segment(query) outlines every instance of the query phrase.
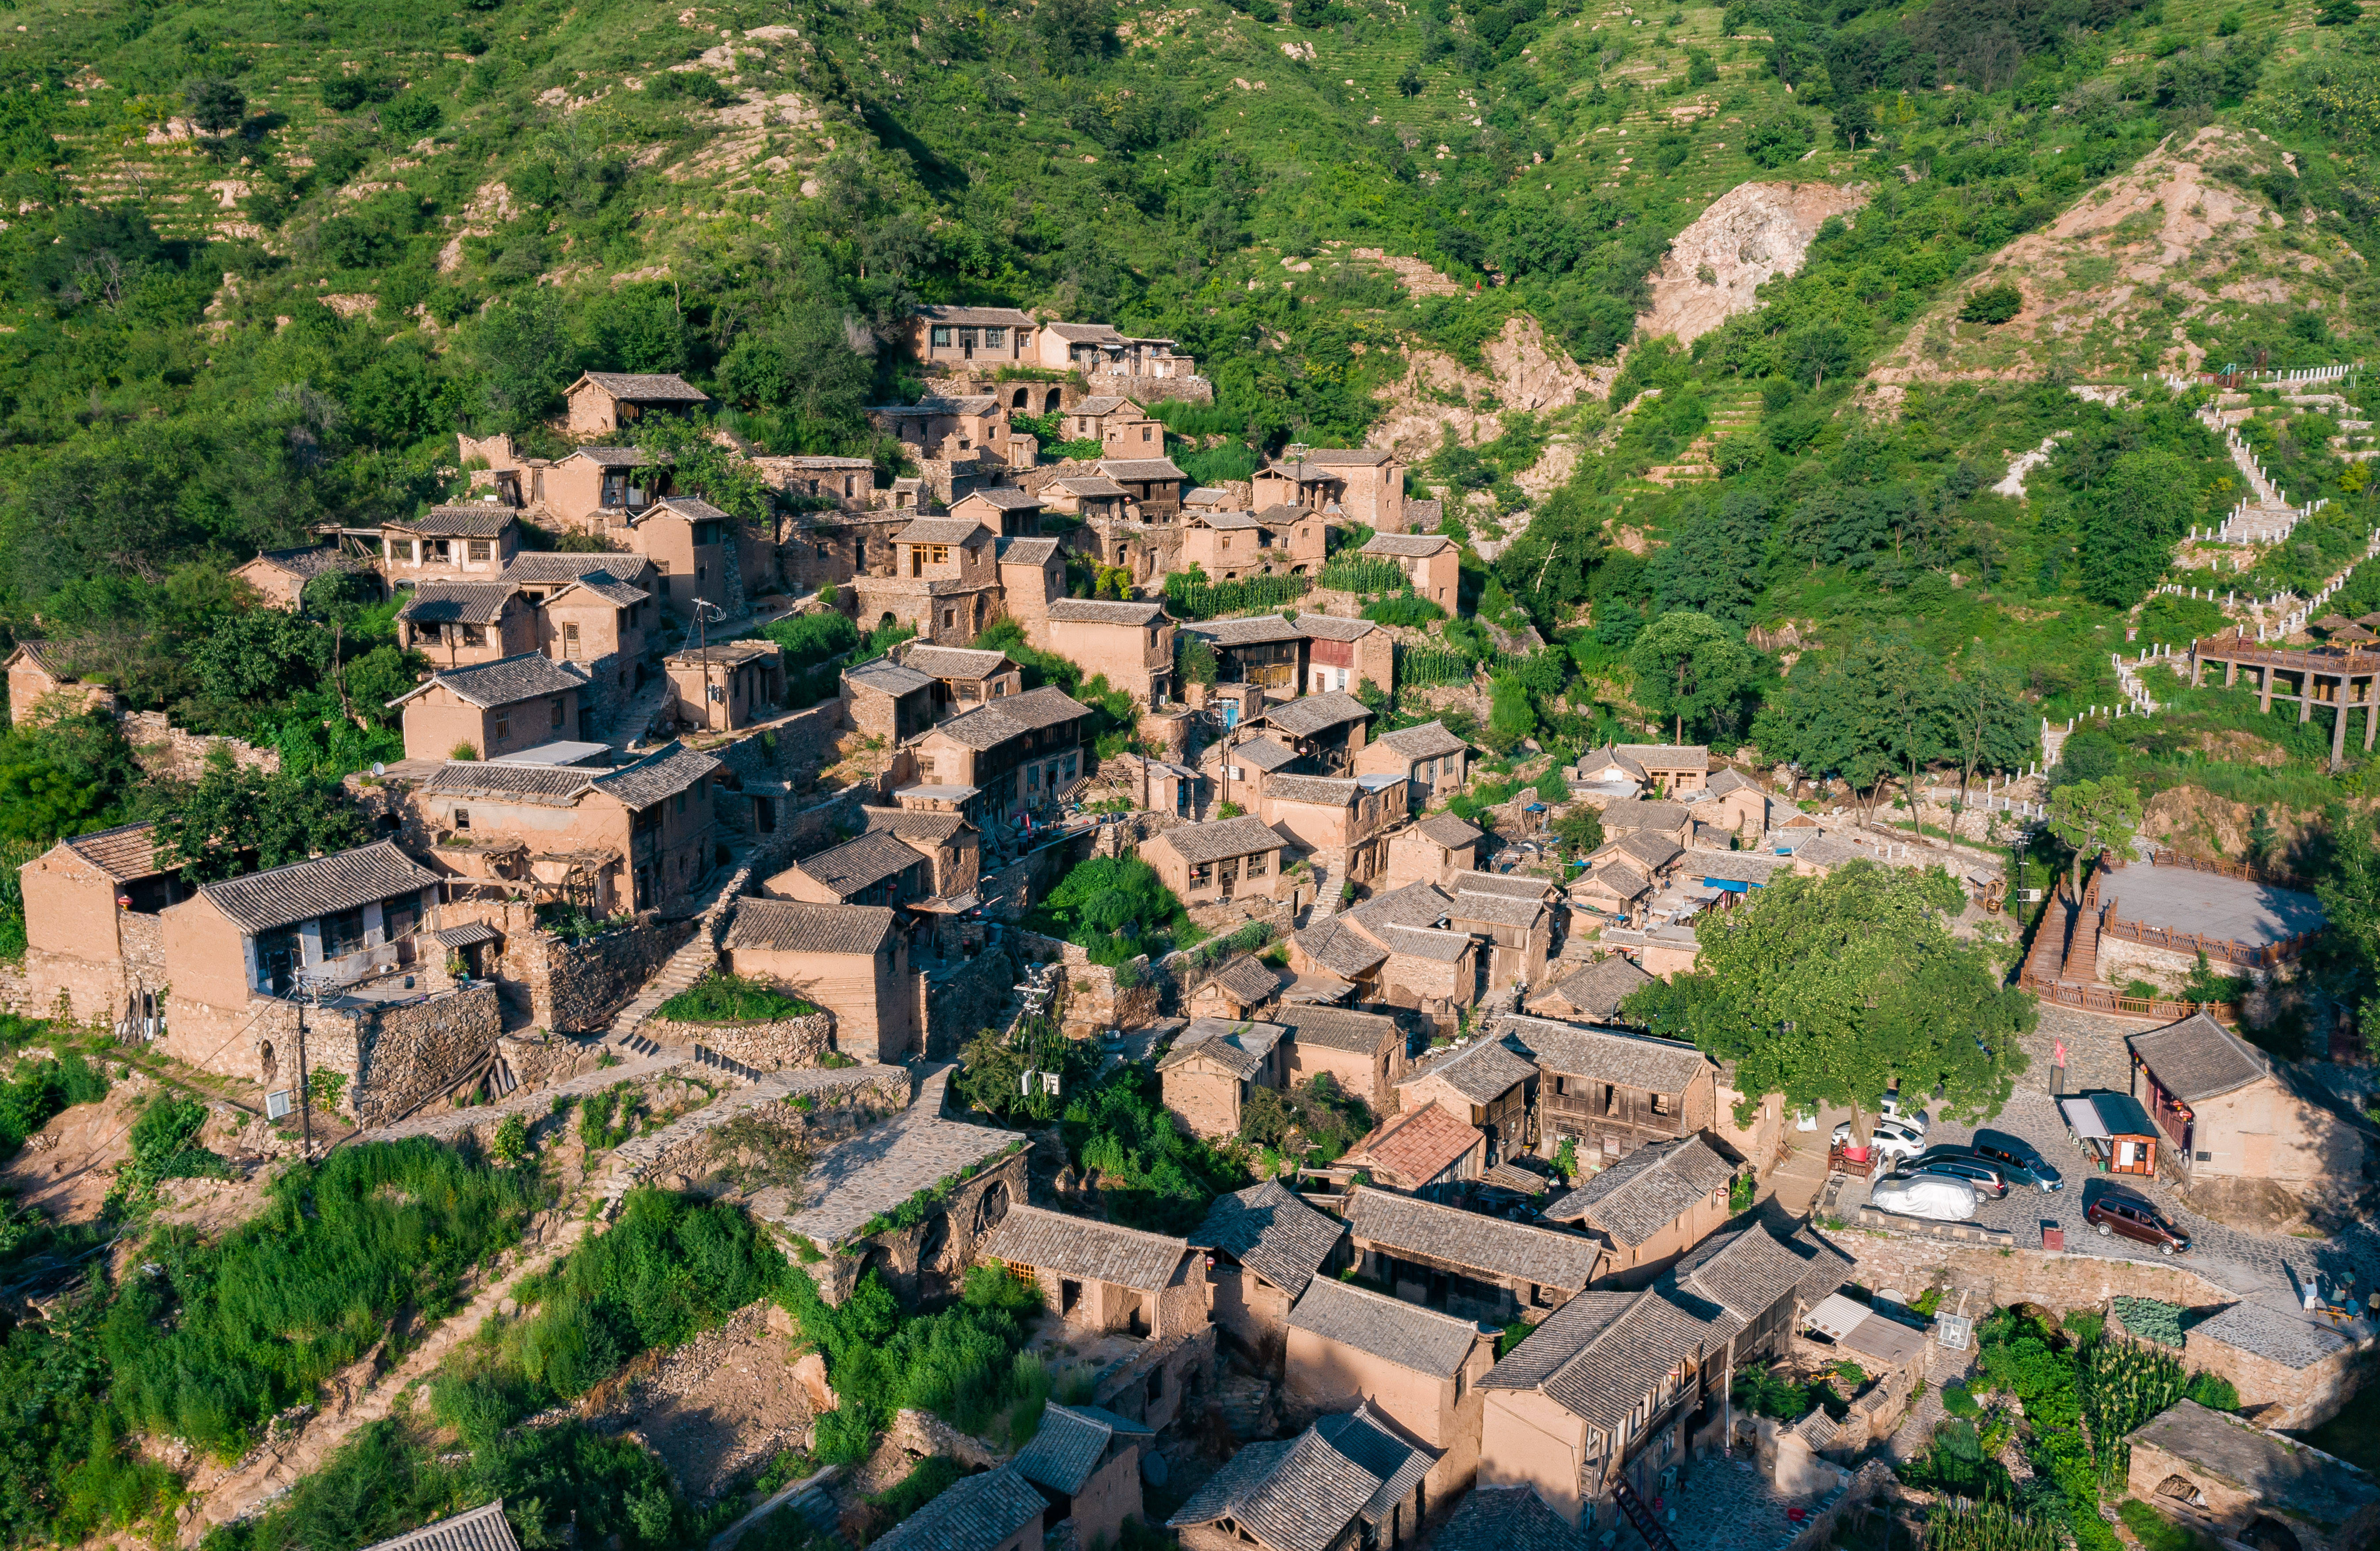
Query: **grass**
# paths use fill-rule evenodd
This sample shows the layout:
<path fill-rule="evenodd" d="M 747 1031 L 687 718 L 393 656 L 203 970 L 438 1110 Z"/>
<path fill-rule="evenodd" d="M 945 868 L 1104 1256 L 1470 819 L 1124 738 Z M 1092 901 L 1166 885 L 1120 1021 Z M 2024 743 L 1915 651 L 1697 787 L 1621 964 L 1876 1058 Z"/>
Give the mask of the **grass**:
<path fill-rule="evenodd" d="M 785 992 L 769 981 L 713 971 L 660 1006 L 657 1015 L 670 1020 L 695 1023 L 765 1022 L 811 1015 L 818 1010 L 814 1006 Z"/>
<path fill-rule="evenodd" d="M 2150 1504 L 2130 1497 L 2117 1506 L 2118 1516 L 2144 1551 L 2216 1551 L 2215 1543 L 2200 1533 L 2167 1518 Z"/>

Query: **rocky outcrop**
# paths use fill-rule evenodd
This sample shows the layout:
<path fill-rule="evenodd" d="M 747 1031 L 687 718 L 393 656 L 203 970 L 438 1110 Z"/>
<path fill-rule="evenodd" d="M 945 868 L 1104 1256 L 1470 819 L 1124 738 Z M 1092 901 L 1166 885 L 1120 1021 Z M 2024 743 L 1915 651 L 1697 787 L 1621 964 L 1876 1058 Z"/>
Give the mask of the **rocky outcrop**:
<path fill-rule="evenodd" d="M 1856 211 L 1868 202 L 1866 186 L 1750 182 L 1728 191 L 1678 235 L 1649 281 L 1653 303 L 1636 321 L 1644 336 L 1670 336 L 1683 345 L 1758 306 L 1757 288 L 1770 279 L 1797 273 L 1820 226 L 1830 216 Z"/>

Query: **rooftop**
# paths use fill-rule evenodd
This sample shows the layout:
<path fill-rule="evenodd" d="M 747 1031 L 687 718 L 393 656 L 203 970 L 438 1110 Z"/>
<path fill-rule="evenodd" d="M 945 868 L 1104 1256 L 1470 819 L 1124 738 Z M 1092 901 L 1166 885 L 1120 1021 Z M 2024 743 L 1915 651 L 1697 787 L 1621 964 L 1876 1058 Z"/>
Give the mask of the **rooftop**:
<path fill-rule="evenodd" d="M 1342 1167 L 1378 1169 L 1417 1189 L 1432 1182 L 1485 1142 L 1485 1132 L 1434 1102 L 1392 1116 L 1348 1150 L 1341 1161 Z"/>
<path fill-rule="evenodd" d="M 919 306 L 917 311 L 919 318 L 933 324 L 979 326 L 988 324 L 1032 329 L 1037 326 L 1030 314 L 1012 308 L 931 304 Z"/>
<path fill-rule="evenodd" d="M 532 552 L 516 555 L 500 576 L 501 580 L 513 583 L 549 584 L 578 580 L 579 577 L 604 574 L 617 580 L 620 571 L 640 572 L 648 563 L 642 556 L 621 553 L 582 553 Z"/>
<path fill-rule="evenodd" d="M 893 534 L 894 542 L 907 543 L 966 544 L 993 537 L 990 530 L 976 519 L 957 517 L 929 517 L 914 520 Z"/>
<path fill-rule="evenodd" d="M 1606 1233 L 1616 1245 L 1633 1249 L 1646 1242 L 1695 1204 L 1726 1189 L 1735 1171 L 1698 1133 L 1680 1140 L 1637 1147 L 1546 1209 L 1544 1215 L 1556 1221 L 1579 1222 Z"/>
<path fill-rule="evenodd" d="M 1413 1069 L 1396 1084 L 1400 1089 L 1427 1079 L 1439 1079 L 1476 1105 L 1488 1105 L 1518 1084 L 1536 1079 L 1538 1069 L 1503 1038 L 1475 1038 L 1459 1048 L 1436 1056 Z"/>
<path fill-rule="evenodd" d="M 1049 1506 L 1041 1494 L 1013 1463 L 958 1480 L 873 1543 L 874 1551 L 990 1551 L 1047 1514 Z"/>
<path fill-rule="evenodd" d="M 1111 479 L 1125 482 L 1145 482 L 1183 481 L 1187 476 L 1168 458 L 1160 458 L 1138 459 L 1102 459 L 1097 466 L 1100 473 Z"/>
<path fill-rule="evenodd" d="M 1434 814 L 1424 820 L 1416 826 L 1417 830 L 1441 847 L 1451 850 L 1472 845 L 1484 837 L 1484 832 L 1450 812 Z"/>
<path fill-rule="evenodd" d="M 1261 719 L 1273 727 L 1296 738 L 1309 738 L 1334 727 L 1369 719 L 1372 714 L 1354 694 L 1342 690 L 1325 693 L 1304 695 L 1267 711 Z"/>
<path fill-rule="evenodd" d="M 725 939 L 724 946 L 839 955 L 874 955 L 892 938 L 896 919 L 891 908 L 834 905 L 747 897 L 736 903 Z"/>
<path fill-rule="evenodd" d="M 1344 808 L 1354 802 L 1364 788 L 1355 779 L 1301 775 L 1279 775 L 1271 777 L 1264 784 L 1264 800 L 1318 804 Z"/>
<path fill-rule="evenodd" d="M 1279 849 L 1285 844 L 1280 835 L 1255 816 L 1243 816 L 1220 821 L 1181 826 L 1162 832 L 1154 838 L 1192 864 L 1209 863 L 1227 858 Z"/>
<path fill-rule="evenodd" d="M 143 821 L 76 836 L 61 842 L 70 851 L 116 882 L 127 882 L 174 871 L 157 853 L 154 822 Z"/>
<path fill-rule="evenodd" d="M 669 653 L 663 658 L 666 666 L 690 666 L 707 663 L 729 666 L 768 658 L 782 658 L 783 649 L 775 641 L 748 639 L 709 642 L 699 647 L 691 647 Z"/>
<path fill-rule="evenodd" d="M 1053 1270 L 1084 1280 L 1096 1280 L 1153 1293 L 1170 1284 L 1191 1248 L 1186 1240 L 1149 1233 L 1026 1204 L 1016 1204 L 978 1246 L 978 1257 Z"/>
<path fill-rule="evenodd" d="M 2189 1336 L 2218 1341 L 2297 1371 L 2309 1368 L 2350 1348 L 2353 1343 L 2339 1331 L 2309 1321 L 2295 1312 L 2244 1301 L 2225 1309 L 2190 1327 Z"/>
<path fill-rule="evenodd" d="M 1651 800 L 1624 800 L 1609 803 L 1601 812 L 1600 821 L 1607 834 L 1615 835 L 1624 831 L 1645 828 L 1658 830 L 1681 830 L 1691 817 L 1684 804 L 1675 802 Z"/>
<path fill-rule="evenodd" d="M 2204 1101 L 2247 1086 L 2272 1074 L 2271 1065 L 2262 1053 L 2202 1011 L 2165 1027 L 2129 1038 L 2129 1044 L 2161 1087 L 2185 1105 Z"/>
<path fill-rule="evenodd" d="M 1379 629 L 1374 622 L 1308 612 L 1301 614 L 1295 623 L 1300 632 L 1311 638 L 1345 641 L 1357 641 Z"/>
<path fill-rule="evenodd" d="M 1375 1188 L 1358 1188 L 1348 1202 L 1347 1219 L 1353 1237 L 1401 1254 L 1417 1254 L 1451 1265 L 1485 1271 L 1492 1276 L 1541 1285 L 1576 1294 L 1591 1281 L 1603 1256 L 1601 1246 L 1585 1237 L 1486 1215 Z"/>
<path fill-rule="evenodd" d="M 2322 1451 L 2185 1398 L 2131 1433 L 2129 1442 L 2148 1444 L 2275 1507 L 2306 1520 L 2324 1525 L 2344 1525 L 2380 1500 L 2380 1488 L 2371 1476 Z"/>
<path fill-rule="evenodd" d="M 517 1545 L 504 1511 L 504 1500 L 500 1497 L 485 1505 L 431 1523 L 367 1547 L 362 1551 L 517 1551 Z"/>
<path fill-rule="evenodd" d="M 199 893 L 248 934 L 254 934 L 435 886 L 439 877 L 410 860 L 392 839 L 201 886 Z"/>
<path fill-rule="evenodd" d="M 980 681 L 1014 666 L 1004 653 L 998 651 L 927 645 L 911 647 L 902 656 L 904 666 L 943 680 Z"/>
<path fill-rule="evenodd" d="M 1293 1440 L 1245 1444 L 1184 1503 L 1165 1527 L 1181 1530 L 1227 1518 L 1271 1551 L 1330 1551 L 1357 1518 L 1385 1517 L 1385 1508 L 1409 1496 L 1436 1457 L 1402 1443 L 1372 1423 L 1367 1410 L 1318 1422 Z"/>
<path fill-rule="evenodd" d="M 926 859 L 917 850 L 888 833 L 871 830 L 842 844 L 795 862 L 795 870 L 846 898 L 914 868 L 925 865 Z"/>
<path fill-rule="evenodd" d="M 1050 601 L 1047 612 L 1048 618 L 1054 622 L 1107 624 L 1141 628 L 1154 627 L 1167 622 L 1163 605 L 1156 602 L 1062 599 Z"/>
<path fill-rule="evenodd" d="M 1060 541 L 1055 538 L 1019 536 L 1003 536 L 995 540 L 994 547 L 997 562 L 1002 565 L 1027 566 L 1038 567 L 1044 565 L 1058 552 Z"/>
<path fill-rule="evenodd" d="M 1295 624 L 1276 614 L 1194 623 L 1185 627 L 1191 634 L 1200 637 L 1220 647 L 1232 647 L 1299 641 L 1305 638 Z"/>
<path fill-rule="evenodd" d="M 594 778 L 595 788 L 634 810 L 641 811 L 689 788 L 725 766 L 719 760 L 673 742 L 632 763 L 601 774 Z"/>
<path fill-rule="evenodd" d="M 1496 1027 L 1516 1038 L 1521 1046 L 1533 1054 L 1542 1069 L 1657 1093 L 1680 1093 L 1711 1067 L 1707 1058 L 1691 1044 L 1634 1034 L 1622 1030 L 1582 1026 L 1521 1015 L 1506 1015 Z"/>
<path fill-rule="evenodd" d="M 1707 748 L 1704 746 L 1661 745 L 1617 745 L 1615 752 L 1635 763 L 1648 772 L 1679 772 L 1707 771 L 1709 763 Z"/>
<path fill-rule="evenodd" d="M 1469 746 L 1438 720 L 1417 726 L 1382 733 L 1375 740 L 1411 759 L 1435 758 L 1463 752 Z"/>
<path fill-rule="evenodd" d="M 1194 990 L 1211 984 L 1219 986 L 1242 1005 L 1252 1007 L 1271 999 L 1280 990 L 1280 980 L 1275 971 L 1251 954 L 1242 954 L 1200 979 Z"/>
<path fill-rule="evenodd" d="M 437 686 L 444 688 L 470 705 L 485 710 L 518 703 L 531 699 L 581 690 L 587 683 L 584 674 L 533 651 L 464 667 L 443 669 L 388 703 L 394 708 Z"/>
<path fill-rule="evenodd" d="M 1063 690 L 1053 686 L 1043 686 L 983 705 L 945 722 L 933 730 L 979 752 L 1038 730 L 1076 721 L 1089 715 L 1089 710 L 1072 700 Z"/>
<path fill-rule="evenodd" d="M 1592 1022 L 1609 1022 L 1618 1018 L 1620 1004 L 1625 997 L 1653 982 L 1655 978 L 1622 955 L 1613 954 L 1565 976 L 1539 995 L 1561 997 L 1576 1018 Z"/>
<path fill-rule="evenodd" d="M 1290 1029 L 1292 1038 L 1300 1044 L 1367 1056 L 1376 1055 L 1385 1047 L 1402 1048 L 1406 1033 L 1391 1017 L 1328 1006 L 1299 1005 L 1286 1006 L 1270 1015 Z"/>
<path fill-rule="evenodd" d="M 1234 761 L 1269 774 L 1294 763 L 1301 757 L 1293 751 L 1266 738 L 1257 737 L 1229 747 Z"/>
<path fill-rule="evenodd" d="M 1547 1506 L 1532 1487 L 1476 1487 L 1463 1499 L 1434 1538 L 1433 1551 L 1589 1551 L 1589 1538 Z"/>
<path fill-rule="evenodd" d="M 1154 1438 L 1147 1425 L 1133 1422 L 1099 1407 L 1072 1407 L 1047 1401 L 1038 1431 L 1012 1461 L 1018 1473 L 1053 1492 L 1070 1496 L 1079 1493 L 1100 1465 L 1116 1435 Z"/>
<path fill-rule="evenodd" d="M 946 1120 L 914 1107 L 832 1146 L 810 1164 L 780 1221 L 820 1247 L 832 1249 L 871 1221 L 948 1177 L 962 1175 L 1025 1142 L 1014 1133 Z"/>
<path fill-rule="evenodd" d="M 708 396 L 674 373 L 621 373 L 590 372 L 583 373 L 582 381 L 594 384 L 619 398 L 638 402 L 705 402 Z"/>
<path fill-rule="evenodd" d="M 1344 979 L 1352 980 L 1382 962 L 1389 956 L 1386 948 L 1349 926 L 1342 918 L 1332 916 L 1318 925 L 1310 925 L 1295 934 L 1295 941 L 1306 956 Z"/>
<path fill-rule="evenodd" d="M 1038 510 L 1042 504 L 1039 500 L 1023 490 L 1002 486 L 978 488 L 953 504 L 954 507 L 971 502 L 980 501 L 1001 511 Z"/>
<path fill-rule="evenodd" d="M 487 502 L 433 507 L 423 517 L 412 519 L 398 519 L 386 524 L 390 528 L 423 537 L 496 539 L 516 521 L 513 509 L 500 503 Z"/>
<path fill-rule="evenodd" d="M 1165 1057 L 1157 1064 L 1160 1071 L 1184 1064 L 1195 1057 L 1214 1060 L 1244 1081 L 1255 1074 L 1288 1031 L 1280 1024 L 1250 1020 L 1203 1017 L 1194 1020 L 1178 1034 Z"/>
<path fill-rule="evenodd" d="M 1439 534 L 1405 533 L 1377 533 L 1361 547 L 1360 554 L 1395 557 L 1427 557 L 1452 548 L 1452 540 Z"/>
<path fill-rule="evenodd" d="M 1192 1246 L 1220 1251 L 1293 1297 L 1302 1293 L 1330 1258 L 1345 1227 L 1340 1221 L 1310 1206 L 1276 1179 L 1216 1199 L 1201 1225 L 1188 1238 Z"/>
<path fill-rule="evenodd" d="M 1481 1337 L 1475 1324 L 1432 1311 L 1403 1301 L 1326 1277 L 1312 1281 L 1290 1314 L 1289 1327 L 1341 1343 L 1403 1368 L 1440 1379 L 1451 1378 L 1468 1358 Z"/>
<path fill-rule="evenodd" d="M 898 664 L 887 656 L 845 670 L 842 676 L 844 683 L 851 686 L 897 697 L 929 689 L 936 680 L 932 677 Z"/>

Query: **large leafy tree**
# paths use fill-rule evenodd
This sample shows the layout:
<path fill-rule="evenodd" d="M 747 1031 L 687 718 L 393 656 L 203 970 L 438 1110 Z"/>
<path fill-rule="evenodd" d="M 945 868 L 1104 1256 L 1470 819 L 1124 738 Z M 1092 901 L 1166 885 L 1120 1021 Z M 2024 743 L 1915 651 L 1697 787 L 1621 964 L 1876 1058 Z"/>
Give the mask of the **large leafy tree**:
<path fill-rule="evenodd" d="M 2095 602 L 2126 607 L 2140 601 L 2157 582 L 2169 563 L 2174 542 L 2183 537 L 2199 507 L 2196 472 L 2189 461 L 2169 452 L 2144 450 L 2123 453 L 2085 495 L 2080 563 L 2082 592 Z"/>
<path fill-rule="evenodd" d="M 1629 659 L 1636 677 L 1634 695 L 1638 704 L 1658 720 L 1670 720 L 1682 741 L 1689 724 L 1697 731 L 1724 727 L 1743 695 L 1753 687 L 1759 670 L 1759 659 L 1737 633 L 1702 612 L 1676 611 L 1663 615 L 1637 636 Z"/>
<path fill-rule="evenodd" d="M 185 866 L 195 882 L 217 881 L 253 869 L 269 868 L 361 845 L 372 838 L 370 825 L 337 781 L 286 771 L 268 776 L 217 751 L 199 781 L 156 821 L 161 857 Z"/>
<path fill-rule="evenodd" d="M 1736 1088 L 1747 1096 L 1737 1117 L 1744 1124 L 1762 1095 L 1779 1093 L 1793 1106 L 1848 1105 L 1860 1138 L 1883 1090 L 1934 1094 L 1950 1114 L 1977 1117 L 1997 1113 L 2028 1061 L 2016 1040 L 2034 1019 L 2031 998 L 2005 983 L 1993 948 L 1952 937 L 1940 907 L 1940 889 L 1920 874 L 1861 860 L 1822 877 L 1793 875 L 1754 895 L 1743 908 L 1708 921 L 1700 928 L 1700 968 L 1632 995 L 1623 1008 L 1630 1020 L 1694 1043 L 1715 1059 L 1736 1063 Z"/>
<path fill-rule="evenodd" d="M 1901 637 L 1867 635 L 1814 668 L 1806 662 L 1755 719 L 1753 733 L 1764 752 L 1797 763 L 1809 775 L 1844 779 L 1872 807 L 1888 776 L 1899 771 L 1914 786 L 1917 767 L 1950 752 L 1953 726 L 1951 687 L 1937 658 Z"/>
<path fill-rule="evenodd" d="M 2081 887 L 2080 875 L 2083 861 L 2104 850 L 2124 853 L 2131 848 L 2142 817 L 2141 800 L 2131 785 L 2117 777 L 2097 781 L 2077 781 L 2056 788 L 2051 794 L 2046 821 L 2051 832 L 2072 848 L 2071 886 L 2079 897 Z"/>

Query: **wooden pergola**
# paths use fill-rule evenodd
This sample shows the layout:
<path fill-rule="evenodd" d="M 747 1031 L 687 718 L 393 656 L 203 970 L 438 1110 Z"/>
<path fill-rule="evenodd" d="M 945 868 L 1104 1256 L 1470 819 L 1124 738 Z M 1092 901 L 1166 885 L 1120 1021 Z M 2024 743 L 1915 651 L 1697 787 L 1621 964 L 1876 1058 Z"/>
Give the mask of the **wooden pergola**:
<path fill-rule="evenodd" d="M 2334 711 L 2331 756 L 2334 766 L 2343 760 L 2349 712 L 2364 710 L 2363 750 L 2372 752 L 2380 731 L 2380 652 L 2350 648 L 2286 649 L 2254 641 L 2236 632 L 2192 642 L 2191 684 L 2200 686 L 2207 665 L 2219 662 L 2225 668 L 2225 688 L 2235 686 L 2241 667 L 2258 675 L 2259 711 L 2269 713 L 2276 700 L 2297 703 L 2299 723 L 2309 723 L 2318 704 Z"/>

